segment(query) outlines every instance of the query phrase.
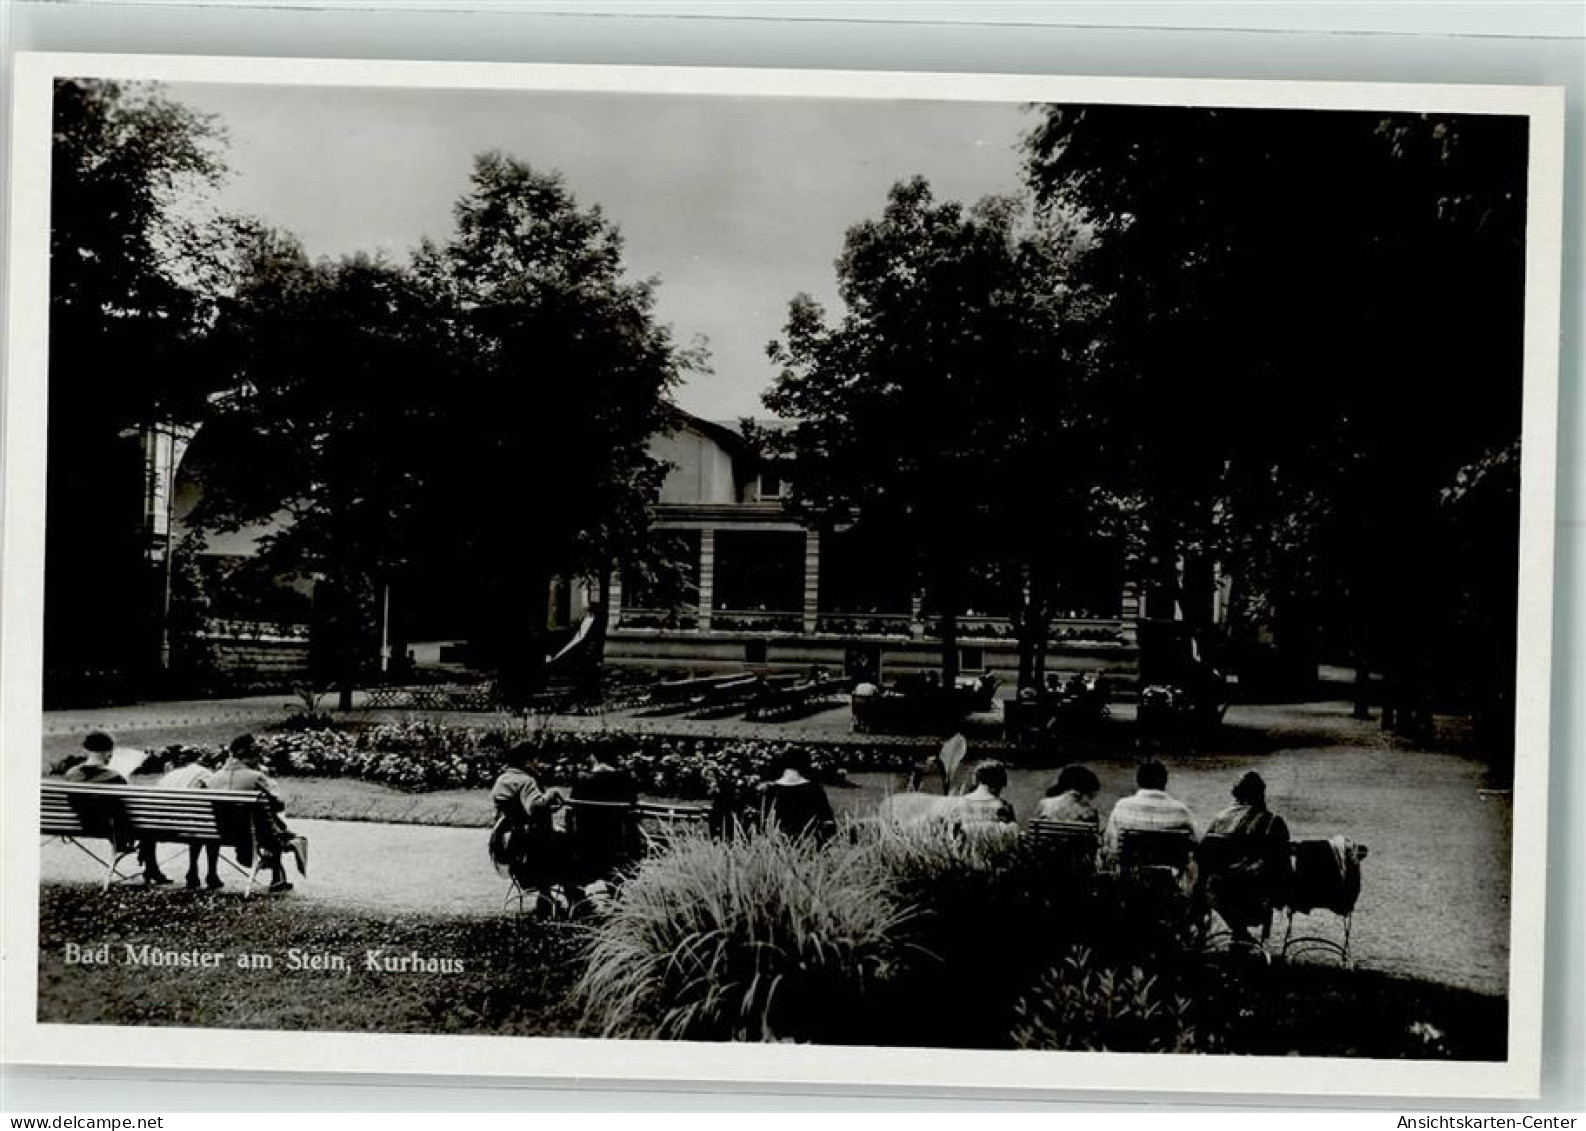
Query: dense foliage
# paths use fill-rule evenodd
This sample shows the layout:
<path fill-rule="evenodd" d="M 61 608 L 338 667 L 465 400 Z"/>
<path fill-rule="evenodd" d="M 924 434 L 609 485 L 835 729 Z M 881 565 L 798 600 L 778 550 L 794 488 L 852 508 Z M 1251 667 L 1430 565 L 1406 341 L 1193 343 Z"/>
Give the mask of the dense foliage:
<path fill-rule="evenodd" d="M 1528 139 L 1525 118 L 1113 106 L 1049 106 L 1027 141 L 1029 184 L 1040 207 L 1079 219 L 1096 236 L 1076 275 L 1103 300 L 1094 310 L 1095 361 L 1120 412 L 1112 413 L 1113 475 L 1141 500 L 1140 527 L 1151 584 L 1175 598 L 1191 623 L 1209 619 L 1214 561 L 1232 578 L 1233 619 L 1248 641 L 1269 633 L 1294 671 L 1312 670 L 1319 655 L 1368 664 L 1419 696 L 1439 691 L 1459 705 L 1505 716 L 1512 684 L 1517 507 L 1474 507 L 1455 517 L 1439 502 L 1465 470 L 1512 448 L 1519 439 Z M 1474 600 L 1485 608 L 1479 625 L 1462 616 Z"/>
<path fill-rule="evenodd" d="M 49 406 L 45 605 L 45 662 L 52 699 L 83 695 L 79 679 L 147 673 L 159 660 L 159 573 L 149 565 L 139 428 L 161 421 L 186 418 L 214 383 L 201 343 L 211 312 L 206 280 L 218 231 L 197 225 L 198 202 L 223 176 L 221 131 L 215 122 L 171 101 L 146 85 L 64 79 L 55 85 L 51 174 Z"/>
<path fill-rule="evenodd" d="M 232 392 L 212 405 L 207 423 L 215 458 L 206 465 L 200 524 L 229 530 L 284 514 L 287 519 L 263 543 L 280 568 L 318 577 L 317 672 L 348 690 L 375 657 L 383 594 L 393 590 L 397 613 L 388 625 L 397 656 L 410 638 L 466 630 L 482 665 L 497 672 L 500 691 L 513 703 L 535 683 L 546 648 L 544 596 L 553 575 L 609 579 L 620 557 L 640 555 L 645 545 L 645 508 L 664 469 L 648 453 L 649 439 L 670 422 L 669 390 L 694 359 L 653 319 L 654 283 L 625 279 L 620 232 L 596 207 L 582 207 L 560 178 L 496 153 L 478 157 L 468 189 L 455 207 L 456 234 L 444 244 L 424 244 L 406 266 L 358 258 L 313 264 L 291 238 L 262 231 L 241 249 L 236 291 L 223 305 L 215 348 L 226 361 Z M 532 538 L 501 508 L 500 489 L 533 491 Z"/>
<path fill-rule="evenodd" d="M 957 616 L 967 608 L 1006 609 L 1021 644 L 1021 683 L 1037 680 L 1042 642 L 1057 608 L 1085 606 L 1099 576 L 1116 589 L 1121 558 L 1105 534 L 1107 499 L 1095 489 L 1104 439 L 1094 413 L 1084 320 L 1092 299 L 1073 287 L 1068 270 L 1084 241 L 1083 233 L 1060 225 L 1034 223 L 1016 200 L 989 198 L 971 207 L 936 200 L 923 178 L 896 183 L 880 216 L 849 229 L 836 270 L 845 311 L 835 322 L 807 295 L 794 298 L 783 337 L 769 347 L 780 372 L 763 403 L 790 426 L 760 437 L 768 449 L 791 462 L 795 507 L 817 524 L 848 526 L 897 587 L 919 586 L 941 625 L 943 680 L 957 675 Z"/>

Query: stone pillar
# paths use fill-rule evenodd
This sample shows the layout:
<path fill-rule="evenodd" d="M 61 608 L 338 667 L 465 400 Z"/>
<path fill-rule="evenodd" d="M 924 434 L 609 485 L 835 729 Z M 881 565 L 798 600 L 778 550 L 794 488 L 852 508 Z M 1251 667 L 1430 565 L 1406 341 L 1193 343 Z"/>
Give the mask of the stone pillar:
<path fill-rule="evenodd" d="M 714 530 L 709 527 L 700 531 L 700 549 L 698 579 L 698 619 L 697 626 L 700 631 L 708 631 L 710 627 L 713 603 L 714 559 Z"/>
<path fill-rule="evenodd" d="M 621 570 L 620 567 L 613 569 L 608 591 L 607 628 L 616 628 L 619 622 L 622 605 L 622 593 Z M 594 595 L 598 598 L 598 593 Z"/>
<path fill-rule="evenodd" d="M 820 543 L 820 533 L 815 530 L 807 530 L 805 536 L 804 579 L 802 614 L 802 630 L 806 635 L 817 632 L 819 611 Z"/>

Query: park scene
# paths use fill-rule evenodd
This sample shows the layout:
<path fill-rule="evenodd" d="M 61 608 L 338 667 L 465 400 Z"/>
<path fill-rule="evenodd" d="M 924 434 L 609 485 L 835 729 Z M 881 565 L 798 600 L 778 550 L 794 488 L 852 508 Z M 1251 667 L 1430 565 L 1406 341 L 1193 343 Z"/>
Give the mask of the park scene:
<path fill-rule="evenodd" d="M 1525 118 L 1370 112 L 118 83 L 86 78 L 57 83 L 54 108 L 39 928 L 39 1020 L 80 1024 L 1174 1053 L 1503 1060 L 1507 1049 L 1527 146 Z"/>

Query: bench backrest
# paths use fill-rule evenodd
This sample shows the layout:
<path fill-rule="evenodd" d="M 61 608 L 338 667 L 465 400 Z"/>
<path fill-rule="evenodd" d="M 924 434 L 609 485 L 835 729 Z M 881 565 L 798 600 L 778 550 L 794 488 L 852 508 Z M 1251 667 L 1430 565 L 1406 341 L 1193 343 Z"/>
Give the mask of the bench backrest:
<path fill-rule="evenodd" d="M 197 789 L 168 789 L 66 782 L 42 782 L 41 787 L 41 834 L 121 840 L 142 838 L 167 841 L 216 843 L 230 848 L 254 844 L 258 821 L 269 816 L 268 799 L 259 792 Z"/>

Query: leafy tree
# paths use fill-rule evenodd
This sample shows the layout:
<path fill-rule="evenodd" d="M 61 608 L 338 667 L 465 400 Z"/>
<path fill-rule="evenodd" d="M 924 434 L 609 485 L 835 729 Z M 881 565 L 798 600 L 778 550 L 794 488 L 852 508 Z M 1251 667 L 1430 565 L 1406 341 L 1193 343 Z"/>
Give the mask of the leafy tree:
<path fill-rule="evenodd" d="M 48 521 L 46 540 L 45 653 L 52 689 L 83 673 L 134 673 L 155 668 L 163 576 L 151 562 L 141 488 L 144 477 L 137 431 L 160 420 L 185 418 L 209 385 L 200 342 L 211 311 L 206 269 L 214 249 L 205 231 L 179 205 L 218 183 L 225 171 L 221 156 L 223 136 L 213 121 L 166 98 L 153 86 L 78 79 L 58 81 L 54 90 L 51 208 Z"/>
<path fill-rule="evenodd" d="M 431 471 L 429 445 L 444 406 L 432 392 L 448 384 L 446 342 L 433 331 L 439 319 L 430 294 L 405 269 L 362 258 L 312 264 L 294 239 L 257 230 L 243 250 L 236 290 L 222 301 L 211 349 L 226 365 L 232 387 L 208 408 L 204 446 L 224 456 L 202 463 L 204 494 L 193 518 L 202 528 L 234 530 L 273 519 L 273 530 L 260 541 L 261 558 L 279 572 L 316 578 L 312 667 L 317 677 L 340 688 L 344 708 L 350 705 L 351 688 L 371 664 L 378 628 L 378 601 L 383 589 L 410 568 L 425 539 L 422 486 Z"/>
<path fill-rule="evenodd" d="M 235 528 L 282 511 L 286 520 L 264 549 L 284 567 L 320 576 L 320 657 L 346 692 L 371 659 L 378 596 L 389 585 L 411 607 L 466 625 L 508 699 L 520 699 L 538 683 L 545 656 L 549 582 L 554 575 L 591 577 L 604 593 L 617 562 L 647 545 L 646 505 L 665 470 L 648 455 L 648 440 L 669 418 L 668 391 L 694 355 L 674 348 L 667 330 L 653 321 L 653 284 L 623 278 L 620 233 L 597 209 L 581 209 L 559 178 L 492 153 L 477 159 L 470 188 L 456 206 L 457 233 L 444 245 L 424 244 L 406 268 L 362 259 L 313 264 L 291 240 L 260 232 L 250 246 L 241 284 L 218 320 L 236 388 L 214 406 L 215 423 L 228 439 L 231 469 L 207 483 L 202 522 Z"/>
<path fill-rule="evenodd" d="M 446 546 L 468 564 L 480 640 L 510 695 L 537 683 L 544 653 L 546 583 L 555 575 L 589 577 L 599 589 L 597 641 L 603 636 L 611 575 L 623 559 L 643 554 L 648 543 L 647 505 L 658 492 L 665 467 L 649 455 L 650 438 L 673 422 L 669 394 L 684 371 L 703 364 L 703 351 L 680 349 L 654 315 L 656 281 L 626 278 L 620 232 L 597 207 L 581 208 L 559 174 L 541 172 L 516 159 L 490 152 L 477 158 L 469 189 L 455 206 L 456 233 L 444 246 L 422 248 L 416 269 L 444 299 L 451 345 L 460 362 L 455 386 L 447 390 L 446 421 L 437 438 L 442 457 L 429 484 L 429 511 Z"/>
<path fill-rule="evenodd" d="M 1286 650 L 1314 664 L 1319 648 L 1370 656 L 1393 669 L 1411 652 L 1438 649 L 1442 584 L 1449 563 L 1433 558 L 1438 493 L 1462 465 L 1518 436 L 1526 139 L 1523 119 L 1108 106 L 1051 107 L 1029 138 L 1029 180 L 1040 204 L 1081 213 L 1097 235 L 1082 278 L 1107 300 L 1096 329 L 1106 381 L 1133 405 L 1118 436 L 1132 454 L 1156 584 L 1175 593 L 1192 619 L 1204 618 L 1209 571 L 1192 566 L 1217 558 L 1233 563 L 1246 616 L 1275 626 Z"/>
<path fill-rule="evenodd" d="M 1021 676 L 1032 680 L 1041 642 L 1064 582 L 1073 578 L 1094 500 L 1086 474 L 1098 454 L 1098 434 L 1088 410 L 1083 340 L 1068 339 L 1064 317 L 1079 301 L 1066 288 L 1065 269 L 1078 236 L 1022 228 L 1019 207 L 1006 199 L 986 199 L 971 209 L 935 200 L 923 178 L 894 185 L 882 216 L 850 228 L 837 269 L 845 312 L 834 326 L 807 295 L 794 299 L 783 338 L 769 349 L 781 372 L 763 402 L 792 426 L 761 441 L 791 459 L 796 507 L 817 525 L 854 524 L 877 543 L 893 546 L 903 572 L 921 588 L 942 625 L 942 677 L 949 686 L 958 672 L 957 620 L 976 581 L 1001 587 L 1023 644 Z"/>

